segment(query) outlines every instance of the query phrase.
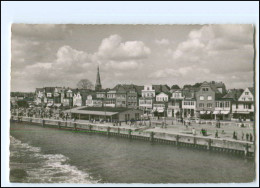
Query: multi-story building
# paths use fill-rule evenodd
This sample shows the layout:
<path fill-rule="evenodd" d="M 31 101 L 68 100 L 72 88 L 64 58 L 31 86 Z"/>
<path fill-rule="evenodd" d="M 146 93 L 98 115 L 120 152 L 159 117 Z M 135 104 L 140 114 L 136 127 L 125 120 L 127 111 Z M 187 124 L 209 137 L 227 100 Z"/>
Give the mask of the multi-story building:
<path fill-rule="evenodd" d="M 182 114 L 182 102 L 184 98 L 183 93 L 182 95 L 182 90 L 180 89 L 176 89 L 172 90 L 172 95 L 168 103 L 167 114 L 168 117 L 180 117 Z"/>
<path fill-rule="evenodd" d="M 170 95 L 170 93 L 160 92 L 160 93 L 156 95 L 156 99 L 154 103 L 153 104 L 153 112 L 155 116 L 162 116 L 166 117 L 167 115 L 167 107 Z"/>
<path fill-rule="evenodd" d="M 44 90 L 45 95 L 44 98 L 44 103 L 48 105 L 46 106 L 52 106 L 54 103 L 54 93 L 55 87 L 45 87 Z"/>
<path fill-rule="evenodd" d="M 61 104 L 61 95 L 62 87 L 55 87 L 53 95 L 54 101 L 54 105 L 56 106 L 60 106 Z"/>
<path fill-rule="evenodd" d="M 233 118 L 236 119 L 250 120 L 254 120 L 254 89 L 251 87 L 245 89 L 237 101 L 232 104 L 232 108 Z"/>
<path fill-rule="evenodd" d="M 44 93 L 44 88 L 36 88 L 35 95 L 35 104 L 38 105 L 43 104 L 44 100 L 45 92 Z"/>
<path fill-rule="evenodd" d="M 207 82 L 203 82 L 196 93 L 196 101 L 197 101 L 196 105 L 196 110 L 201 118 L 210 119 L 214 118 L 213 117 L 213 113 L 215 108 L 215 100 L 216 98 L 220 98 L 221 94 L 218 89 L 211 84 Z"/>
<path fill-rule="evenodd" d="M 196 117 L 196 99 L 194 98 L 184 98 L 186 99 L 182 100 L 182 111 L 183 117 Z"/>
<path fill-rule="evenodd" d="M 116 107 L 116 90 L 111 90 L 107 92 L 107 96 L 105 100 L 104 106 L 111 107 Z"/>
<path fill-rule="evenodd" d="M 73 98 L 73 106 L 82 106 L 82 97 L 79 91 L 78 91 L 74 93 Z"/>

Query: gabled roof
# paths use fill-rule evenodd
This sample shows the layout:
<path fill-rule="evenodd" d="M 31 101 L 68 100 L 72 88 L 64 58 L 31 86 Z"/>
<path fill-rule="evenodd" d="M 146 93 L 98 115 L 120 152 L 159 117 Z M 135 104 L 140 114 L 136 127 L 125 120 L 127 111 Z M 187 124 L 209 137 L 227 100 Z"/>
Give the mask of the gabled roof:
<path fill-rule="evenodd" d="M 45 93 L 53 93 L 55 89 L 55 87 L 45 87 L 44 90 L 45 88 Z"/>
<path fill-rule="evenodd" d="M 238 100 L 241 95 L 242 95 L 243 91 L 243 89 L 230 89 L 227 94 L 222 97 L 225 99 L 227 99 Z"/>
<path fill-rule="evenodd" d="M 254 88 L 252 87 L 248 87 L 249 91 L 253 94 L 251 95 L 255 95 Z"/>
<path fill-rule="evenodd" d="M 160 93 L 161 92 L 170 92 L 170 89 L 168 85 L 152 85 L 153 89 L 154 89 L 156 94 Z"/>

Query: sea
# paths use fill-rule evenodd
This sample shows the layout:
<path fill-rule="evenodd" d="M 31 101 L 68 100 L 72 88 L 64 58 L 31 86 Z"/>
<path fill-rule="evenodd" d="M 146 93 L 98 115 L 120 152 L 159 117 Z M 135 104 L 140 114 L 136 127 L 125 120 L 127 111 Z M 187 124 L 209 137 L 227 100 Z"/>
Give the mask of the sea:
<path fill-rule="evenodd" d="M 255 163 L 254 159 L 228 154 L 175 146 L 157 143 L 151 143 L 146 141 L 129 139 L 83 132 L 70 130 L 47 127 L 43 127 L 34 124 L 11 122 L 10 131 L 10 182 L 23 183 L 82 183 L 86 184 L 109 183 L 232 183 L 251 182 L 255 180 Z"/>

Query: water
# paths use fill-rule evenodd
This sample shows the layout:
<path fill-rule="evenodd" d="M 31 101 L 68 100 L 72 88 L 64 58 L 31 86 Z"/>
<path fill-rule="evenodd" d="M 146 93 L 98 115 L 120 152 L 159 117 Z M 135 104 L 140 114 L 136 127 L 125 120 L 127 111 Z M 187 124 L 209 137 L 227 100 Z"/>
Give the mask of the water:
<path fill-rule="evenodd" d="M 219 153 L 198 150 L 187 148 L 179 148 L 170 145 L 156 144 L 152 144 L 146 141 L 130 140 L 123 138 L 113 137 L 109 137 L 102 135 L 75 132 L 66 130 L 59 130 L 52 128 L 44 128 L 34 125 L 30 125 L 26 123 L 11 123 L 10 152 L 10 182 L 43 183 L 205 183 L 228 182 L 252 182 L 255 176 L 254 165 L 254 161 L 250 159 L 245 159 L 241 157 Z"/>

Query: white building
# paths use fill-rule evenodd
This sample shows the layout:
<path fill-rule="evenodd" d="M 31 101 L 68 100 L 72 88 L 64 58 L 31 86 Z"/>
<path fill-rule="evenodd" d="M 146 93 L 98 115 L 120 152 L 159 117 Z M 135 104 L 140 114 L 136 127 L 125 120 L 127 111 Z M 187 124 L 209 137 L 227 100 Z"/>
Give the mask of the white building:
<path fill-rule="evenodd" d="M 74 93 L 73 100 L 73 106 L 82 106 L 82 98 L 79 92 L 75 94 Z"/>
<path fill-rule="evenodd" d="M 240 118 L 244 120 L 253 120 L 254 118 L 254 92 L 253 88 L 249 88 L 251 87 L 247 88 L 246 88 L 239 98 L 238 101 L 233 103 L 232 106 L 232 110 L 233 118 L 236 119 Z"/>
<path fill-rule="evenodd" d="M 162 92 L 157 95 L 156 96 L 156 101 L 159 102 L 168 102 L 169 97 L 168 94 L 167 94 L 163 92 Z"/>
<path fill-rule="evenodd" d="M 196 100 L 194 99 L 185 99 L 183 100 L 182 101 L 183 117 L 192 117 L 196 116 Z"/>
<path fill-rule="evenodd" d="M 142 91 L 142 97 L 146 97 L 145 98 L 147 97 L 150 98 L 151 97 L 155 97 L 155 91 L 152 86 L 153 85 L 145 85 L 143 90 Z"/>

